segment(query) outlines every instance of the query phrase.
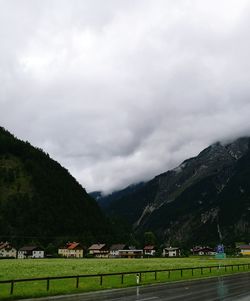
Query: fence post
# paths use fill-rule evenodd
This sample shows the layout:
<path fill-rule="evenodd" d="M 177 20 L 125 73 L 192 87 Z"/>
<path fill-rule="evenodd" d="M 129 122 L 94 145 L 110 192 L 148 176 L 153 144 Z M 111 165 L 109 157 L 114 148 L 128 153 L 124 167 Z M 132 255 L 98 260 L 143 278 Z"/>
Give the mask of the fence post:
<path fill-rule="evenodd" d="M 170 273 L 171 271 L 169 269 L 168 274 L 168 278 L 170 278 Z"/>
<path fill-rule="evenodd" d="M 76 288 L 79 288 L 79 276 L 77 276 L 76 279 Z"/>
<path fill-rule="evenodd" d="M 142 281 L 142 273 L 139 273 L 139 277 L 141 283 Z"/>
<path fill-rule="evenodd" d="M 203 275 L 203 268 L 201 266 L 201 275 Z"/>
<path fill-rule="evenodd" d="M 121 277 L 121 284 L 125 283 L 124 282 L 124 274 L 122 274 Z"/>
<path fill-rule="evenodd" d="M 210 267 L 210 274 L 211 272 L 211 265 Z"/>
<path fill-rule="evenodd" d="M 183 270 L 181 268 L 181 277 L 183 277 Z"/>
<path fill-rule="evenodd" d="M 192 277 L 194 274 L 194 269 L 192 267 Z"/>
<path fill-rule="evenodd" d="M 47 278 L 47 289 L 46 287 L 47 291 L 49 291 L 50 285 L 50 280 L 51 279 Z"/>
<path fill-rule="evenodd" d="M 238 272 L 239 270 L 239 263 L 238 265 Z"/>
<path fill-rule="evenodd" d="M 104 284 L 103 283 L 103 276 L 101 274 L 100 279 L 100 285 Z"/>
<path fill-rule="evenodd" d="M 14 280 L 12 280 L 11 283 L 10 293 L 12 296 L 14 289 Z"/>

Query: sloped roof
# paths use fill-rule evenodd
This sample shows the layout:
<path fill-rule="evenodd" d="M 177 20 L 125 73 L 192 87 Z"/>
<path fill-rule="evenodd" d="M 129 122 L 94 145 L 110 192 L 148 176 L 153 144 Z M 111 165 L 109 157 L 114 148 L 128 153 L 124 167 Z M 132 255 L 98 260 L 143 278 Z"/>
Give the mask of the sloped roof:
<path fill-rule="evenodd" d="M 8 243 L 6 242 L 0 242 L 0 249 L 3 249 L 8 246 Z"/>
<path fill-rule="evenodd" d="M 181 248 L 177 247 L 168 247 L 166 248 L 165 249 L 165 250 L 170 251 L 178 250 Z"/>
<path fill-rule="evenodd" d="M 106 246 L 105 244 L 94 244 L 90 246 L 89 249 L 90 250 L 100 250 Z"/>
<path fill-rule="evenodd" d="M 83 249 L 83 248 L 80 243 L 74 242 L 72 243 L 70 243 L 68 247 L 69 250 L 73 250 L 77 248 L 79 248 Z"/>
<path fill-rule="evenodd" d="M 152 245 L 148 245 L 144 247 L 144 250 L 154 250 L 155 248 L 156 247 Z"/>
<path fill-rule="evenodd" d="M 110 247 L 110 251 L 122 250 L 127 246 L 124 244 L 114 244 Z"/>
<path fill-rule="evenodd" d="M 214 249 L 208 246 L 203 246 L 205 247 L 201 246 L 197 246 L 192 249 L 193 252 L 208 251 L 214 251 Z"/>
<path fill-rule="evenodd" d="M 243 250 L 250 250 L 250 245 L 242 245 L 237 248 L 239 248 Z"/>
<path fill-rule="evenodd" d="M 30 251 L 41 250 L 42 252 L 43 249 L 39 247 L 34 245 L 35 246 L 23 246 L 23 247 L 18 250 L 20 251 Z"/>
<path fill-rule="evenodd" d="M 70 250 L 74 250 L 78 245 L 79 247 L 79 242 L 71 242 L 73 243 L 69 244 L 68 249 Z"/>
<path fill-rule="evenodd" d="M 9 242 L 0 242 L 0 250 L 5 249 L 8 251 L 8 250 L 15 249 Z"/>
<path fill-rule="evenodd" d="M 81 244 L 80 242 L 69 242 L 65 245 L 58 248 L 60 249 L 73 250 L 77 248 L 80 249 L 84 249 L 84 248 Z"/>

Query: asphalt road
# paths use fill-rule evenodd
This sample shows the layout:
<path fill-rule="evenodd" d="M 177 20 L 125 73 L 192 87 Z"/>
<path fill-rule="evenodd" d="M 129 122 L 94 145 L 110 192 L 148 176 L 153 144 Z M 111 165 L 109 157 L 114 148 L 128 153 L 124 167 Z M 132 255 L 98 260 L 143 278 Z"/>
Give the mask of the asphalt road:
<path fill-rule="evenodd" d="M 51 300 L 64 301 L 140 301 L 210 301 L 218 300 L 235 301 L 250 301 L 250 273 L 245 273 L 236 275 L 191 281 L 180 282 L 155 285 L 141 286 L 130 288 L 95 292 L 66 296 L 59 296 L 47 298 L 36 299 L 36 301 L 47 301 Z"/>

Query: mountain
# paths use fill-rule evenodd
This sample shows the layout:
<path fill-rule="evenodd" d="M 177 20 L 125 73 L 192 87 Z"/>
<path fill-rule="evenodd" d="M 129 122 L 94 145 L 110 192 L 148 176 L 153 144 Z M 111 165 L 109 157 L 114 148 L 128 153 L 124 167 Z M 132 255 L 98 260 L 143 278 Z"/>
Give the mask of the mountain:
<path fill-rule="evenodd" d="M 227 144 L 215 143 L 204 150 L 197 156 L 185 161 L 178 167 L 157 176 L 150 181 L 141 185 L 131 193 L 123 194 L 116 192 L 117 198 L 113 198 L 105 210 L 111 215 L 121 216 L 134 226 L 135 231 L 139 235 L 146 231 L 154 231 L 162 241 L 171 244 L 191 245 L 196 244 L 215 244 L 219 242 L 230 243 L 236 241 L 250 241 L 250 151 L 249 146 L 250 138 L 241 138 Z M 105 202 L 105 197 L 98 201 Z"/>
<path fill-rule="evenodd" d="M 95 191 L 90 193 L 90 194 L 97 202 L 104 211 L 107 209 L 112 202 L 123 197 L 123 196 L 127 196 L 138 190 L 138 189 L 144 185 L 143 181 L 139 183 L 131 185 L 122 190 L 118 191 L 115 191 L 109 195 L 103 196 L 101 191 Z"/>
<path fill-rule="evenodd" d="M 87 242 L 107 240 L 112 235 L 110 227 L 101 210 L 94 199 L 90 197 L 78 182 L 71 176 L 69 172 L 58 163 L 50 158 L 49 155 L 25 142 L 19 140 L 3 128 L 0 128 L 0 240 L 5 239 L 11 239 L 28 242 L 27 240 L 45 241 L 60 240 L 62 237 L 72 239 L 82 239 Z"/>

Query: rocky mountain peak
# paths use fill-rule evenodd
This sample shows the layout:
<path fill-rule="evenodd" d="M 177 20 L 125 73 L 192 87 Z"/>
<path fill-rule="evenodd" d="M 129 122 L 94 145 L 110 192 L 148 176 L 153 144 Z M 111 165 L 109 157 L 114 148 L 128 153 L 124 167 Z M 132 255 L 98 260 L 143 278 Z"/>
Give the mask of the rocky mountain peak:
<path fill-rule="evenodd" d="M 229 144 L 224 145 L 219 142 L 217 142 L 208 147 L 201 152 L 196 157 L 186 160 L 176 168 L 170 171 L 160 175 L 157 178 L 159 185 L 158 192 L 156 195 L 155 200 L 156 207 L 162 206 L 162 204 L 171 202 L 186 189 L 190 186 L 204 178 L 214 174 L 218 174 L 226 169 L 230 173 L 235 162 L 245 154 L 249 146 L 249 138 L 240 138 Z M 228 174 L 227 173 L 225 180 L 227 180 Z"/>
<path fill-rule="evenodd" d="M 204 238 L 205 242 L 227 239 L 250 237 L 249 221 L 250 215 L 246 208 L 250 207 L 249 199 L 250 191 L 250 155 L 249 146 L 250 138 L 244 137 L 228 143 L 216 142 L 205 149 L 196 156 L 181 163 L 178 167 L 157 176 L 128 195 L 124 194 L 121 198 L 112 200 L 106 211 L 122 216 L 134 225 L 137 233 L 153 230 L 165 240 L 170 243 L 174 240 L 183 241 L 194 241 L 200 244 Z M 234 227 L 230 219 L 235 219 Z M 243 228 L 238 225 L 244 224 Z"/>

